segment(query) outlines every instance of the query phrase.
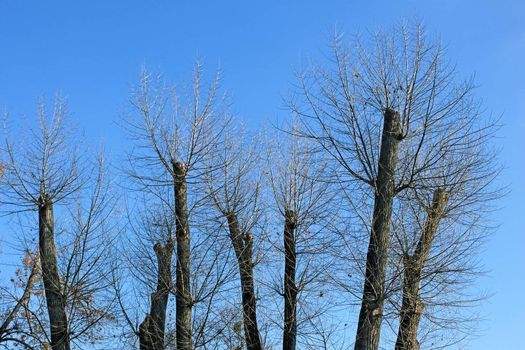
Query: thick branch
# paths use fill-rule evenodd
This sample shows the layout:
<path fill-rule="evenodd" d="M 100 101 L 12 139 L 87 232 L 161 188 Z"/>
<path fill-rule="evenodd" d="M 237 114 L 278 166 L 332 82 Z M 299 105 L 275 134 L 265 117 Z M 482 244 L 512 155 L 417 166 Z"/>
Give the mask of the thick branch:
<path fill-rule="evenodd" d="M 434 192 L 431 206 L 427 212 L 427 218 L 422 233 L 413 255 L 405 254 L 404 261 L 403 299 L 400 314 L 400 323 L 395 348 L 397 350 L 419 350 L 419 345 L 417 335 L 420 319 L 424 306 L 420 297 L 420 293 L 421 275 L 432 246 L 440 221 L 443 216 L 444 210 L 448 200 L 448 193 L 442 189 L 438 189 Z"/>

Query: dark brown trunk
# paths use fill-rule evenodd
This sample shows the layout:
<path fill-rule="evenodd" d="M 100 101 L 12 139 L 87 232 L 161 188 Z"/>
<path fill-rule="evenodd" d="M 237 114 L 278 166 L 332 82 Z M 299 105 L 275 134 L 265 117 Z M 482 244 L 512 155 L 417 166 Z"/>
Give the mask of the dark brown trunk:
<path fill-rule="evenodd" d="M 164 247 L 159 243 L 155 244 L 154 249 L 157 257 L 158 267 L 158 278 L 156 291 L 151 296 L 151 303 L 150 310 L 141 324 L 139 330 L 140 350 L 164 350 L 164 340 L 166 317 L 166 313 L 171 284 L 171 264 L 174 246 L 172 238 L 169 237 Z"/>
<path fill-rule="evenodd" d="M 297 297 L 297 287 L 295 283 L 296 273 L 296 249 L 295 230 L 297 223 L 296 213 L 288 209 L 285 213 L 284 236 L 285 270 L 284 268 L 284 316 L 283 339 L 283 350 L 296 350 L 297 325 L 296 311 Z"/>
<path fill-rule="evenodd" d="M 229 227 L 230 237 L 237 258 L 240 276 L 242 294 L 243 316 L 244 331 L 247 345 L 247 350 L 262 350 L 262 345 L 257 323 L 256 308 L 256 302 L 254 286 L 253 265 L 252 259 L 253 242 L 253 238 L 250 233 L 242 234 L 236 213 L 228 213 L 227 218 Z"/>
<path fill-rule="evenodd" d="M 384 113 L 384 124 L 382 134 L 377 177 L 375 184 L 375 197 L 371 231 L 367 255 L 365 278 L 363 292 L 362 303 L 360 311 L 356 336 L 355 350 L 377 350 L 379 345 L 384 299 L 384 289 L 391 221 L 392 205 L 395 192 L 395 171 L 398 155 L 398 147 L 401 137 L 400 117 L 398 112 L 388 109 Z"/>
<path fill-rule="evenodd" d="M 187 199 L 186 168 L 185 164 L 181 162 L 173 163 L 174 180 L 176 225 L 177 253 L 176 276 L 176 338 L 177 350 L 191 350 L 193 346 L 192 343 L 192 299 L 190 287 L 190 241 L 189 218 Z"/>
<path fill-rule="evenodd" d="M 426 221 L 422 233 L 415 250 L 411 256 L 406 253 L 404 261 L 403 299 L 400 314 L 400 323 L 395 348 L 397 350 L 419 350 L 419 343 L 417 339 L 417 332 L 420 320 L 424 307 L 420 297 L 420 293 L 421 275 L 432 246 L 434 239 L 448 199 L 448 195 L 443 189 L 439 189 L 434 192 L 432 204 L 428 211 Z"/>
<path fill-rule="evenodd" d="M 70 350 L 70 340 L 66 310 L 65 298 L 62 292 L 60 277 L 58 272 L 56 248 L 54 238 L 54 225 L 53 204 L 46 194 L 39 198 L 39 249 L 42 275 L 50 324 L 51 342 L 51 346 L 53 350 Z"/>

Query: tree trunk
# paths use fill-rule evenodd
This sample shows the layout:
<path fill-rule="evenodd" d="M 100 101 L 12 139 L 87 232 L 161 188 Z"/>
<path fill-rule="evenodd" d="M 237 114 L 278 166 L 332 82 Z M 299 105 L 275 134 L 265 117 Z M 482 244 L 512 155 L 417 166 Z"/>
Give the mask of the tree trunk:
<path fill-rule="evenodd" d="M 371 231 L 367 255 L 365 279 L 363 291 L 362 303 L 360 311 L 356 336 L 355 350 L 377 350 L 379 345 L 384 299 L 384 289 L 391 221 L 392 205 L 395 192 L 395 171 L 398 154 L 398 147 L 401 137 L 400 117 L 398 112 L 388 109 L 384 113 L 384 123 L 382 135 L 377 178 L 375 184 L 375 197 Z"/>
<path fill-rule="evenodd" d="M 232 244 L 237 258 L 240 276 L 242 294 L 243 316 L 244 331 L 247 345 L 247 350 L 262 350 L 262 345 L 257 323 L 256 308 L 256 301 L 254 287 L 253 264 L 252 260 L 253 238 L 250 233 L 244 234 L 241 231 L 238 219 L 235 213 L 228 213 L 227 217 Z"/>
<path fill-rule="evenodd" d="M 448 199 L 448 195 L 443 189 L 437 189 L 434 193 L 431 207 L 429 208 L 426 221 L 421 236 L 414 252 L 411 256 L 406 254 L 404 258 L 404 265 L 403 296 L 402 305 L 400 313 L 400 323 L 395 348 L 397 350 L 419 350 L 419 343 L 417 339 L 417 332 L 419 325 L 420 319 L 424 306 L 421 300 L 420 295 L 421 274 L 429 254 L 441 219 Z"/>
<path fill-rule="evenodd" d="M 285 213 L 284 236 L 285 267 L 284 276 L 284 316 L 283 339 L 283 350 L 296 350 L 297 325 L 296 311 L 297 299 L 297 287 L 295 283 L 296 273 L 296 248 L 295 231 L 297 223 L 296 213 L 288 209 Z"/>
<path fill-rule="evenodd" d="M 181 162 L 175 162 L 173 165 L 174 179 L 176 227 L 177 249 L 176 280 L 176 340 L 177 350 L 191 350 L 193 346 L 192 343 L 192 299 L 190 285 L 190 241 L 189 218 L 187 199 L 186 168 L 185 164 Z"/>
<path fill-rule="evenodd" d="M 164 350 L 164 340 L 166 317 L 166 312 L 168 303 L 168 299 L 171 285 L 171 264 L 174 246 L 172 239 L 170 235 L 164 247 L 159 243 L 155 244 L 154 249 L 157 257 L 158 267 L 158 278 L 156 291 L 151 296 L 151 302 L 150 311 L 146 316 L 139 329 L 140 350 Z"/>
<path fill-rule="evenodd" d="M 54 225 L 53 204 L 47 195 L 42 195 L 39 200 L 39 248 L 43 282 L 44 286 L 50 325 L 51 341 L 51 346 L 53 350 L 70 350 L 70 340 L 67 317 L 65 307 L 65 299 L 62 291 L 60 277 L 58 271 L 56 250 L 54 238 Z"/>

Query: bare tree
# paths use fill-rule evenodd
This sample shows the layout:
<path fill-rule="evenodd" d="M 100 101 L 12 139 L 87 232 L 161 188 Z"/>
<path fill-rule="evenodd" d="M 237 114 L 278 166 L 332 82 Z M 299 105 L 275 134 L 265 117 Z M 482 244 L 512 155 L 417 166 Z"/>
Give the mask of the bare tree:
<path fill-rule="evenodd" d="M 104 306 L 98 304 L 98 298 L 107 284 L 104 260 L 109 248 L 110 237 L 108 233 L 109 225 L 106 220 L 111 212 L 111 194 L 108 190 L 102 158 L 95 162 L 91 162 L 78 156 L 71 142 L 72 131 L 65 121 L 67 111 L 65 102 L 58 97 L 54 103 L 52 115 L 48 116 L 42 101 L 39 105 L 39 129 L 30 129 L 29 135 L 20 136 L 17 144 L 7 139 L 5 145 L 4 175 L 1 180 L 2 200 L 5 212 L 12 213 L 38 210 L 38 224 L 39 262 L 45 297 L 50 334 L 50 344 L 53 349 L 70 349 L 72 341 L 84 339 L 102 320 L 107 319 L 109 304 Z M 57 229 L 55 225 L 55 208 L 56 204 L 68 204 L 58 227 L 61 246 L 57 247 Z M 37 312 L 31 311 L 42 326 L 46 321 Z"/>
<path fill-rule="evenodd" d="M 232 127 L 223 131 L 221 141 L 218 149 L 209 160 L 208 171 L 205 175 L 205 181 L 208 185 L 210 195 L 223 221 L 236 256 L 241 288 L 243 316 L 244 336 L 248 350 L 261 350 L 263 346 L 257 319 L 257 310 L 254 280 L 254 235 L 253 230 L 257 228 L 261 214 L 259 203 L 261 176 L 256 173 L 259 154 L 253 143 L 248 144 L 243 132 Z"/>
<path fill-rule="evenodd" d="M 140 349 L 150 350 L 159 349 L 164 349 L 164 335 L 166 320 L 166 311 L 171 285 L 171 261 L 174 248 L 174 243 L 170 232 L 168 232 L 168 237 L 164 246 L 158 242 L 154 244 L 154 249 L 157 259 L 157 276 L 156 291 L 151 296 L 151 303 L 150 310 L 143 321 L 140 325 L 139 329 Z M 169 227 L 167 224 L 161 227 Z"/>
<path fill-rule="evenodd" d="M 331 200 L 334 196 L 332 186 L 327 180 L 323 161 L 316 156 L 316 144 L 298 136 L 297 125 L 292 125 L 289 131 L 275 135 L 268 151 L 268 167 L 270 174 L 270 183 L 278 214 L 283 223 L 282 236 L 282 244 L 276 245 L 284 256 L 284 271 L 282 281 L 275 289 L 283 296 L 283 335 L 282 342 L 283 350 L 293 350 L 297 348 L 297 337 L 302 333 L 298 330 L 299 322 L 306 326 L 323 315 L 323 303 L 319 299 L 326 277 L 323 272 L 330 265 L 330 256 L 324 252 L 329 251 L 330 241 L 327 227 L 329 221 L 336 217 L 337 211 L 332 205 Z M 301 299 L 302 308 L 298 310 L 298 299 Z M 307 311 L 308 300 L 312 310 Z M 303 328 L 303 334 L 309 333 Z"/>
<path fill-rule="evenodd" d="M 170 253 L 169 246 L 173 250 L 175 226 L 173 203 L 165 203 L 150 196 L 145 196 L 144 203 L 139 202 L 139 210 L 129 212 L 128 233 L 122 242 L 121 259 L 117 264 L 114 277 L 114 289 L 120 304 L 122 320 L 126 323 L 122 341 L 129 341 L 131 347 L 135 345 L 133 339 L 137 334 L 144 342 L 165 340 L 162 348 L 176 347 L 176 320 L 168 305 L 163 304 L 175 293 L 172 274 L 172 260 L 152 253 L 162 247 L 162 253 Z M 214 345 L 221 342 L 217 339 L 228 325 L 224 320 L 224 301 L 227 297 L 228 290 L 223 291 L 221 287 L 233 277 L 229 255 L 230 251 L 224 240 L 219 240 L 218 229 L 214 220 L 206 222 L 204 217 L 213 217 L 211 213 L 199 204 L 196 212 L 191 214 L 194 235 L 191 253 L 193 316 L 193 342 L 195 348 L 215 349 Z M 152 309 L 158 320 L 164 320 L 163 327 L 150 323 L 150 333 L 144 328 L 149 324 L 137 319 L 142 318 L 144 306 L 148 315 Z M 151 290 L 151 303 L 145 306 L 141 300 L 147 299 Z M 146 322 L 150 322 L 152 316 L 147 316 Z M 165 307 L 165 311 L 159 310 L 159 306 Z M 163 246 L 160 242 L 167 242 Z"/>
<path fill-rule="evenodd" d="M 423 340 L 444 347 L 461 340 L 466 336 L 456 337 L 464 328 L 468 334 L 471 318 L 467 315 L 460 317 L 461 306 L 470 306 L 479 301 L 480 296 L 471 296 L 465 291 L 479 273 L 474 257 L 491 228 L 487 219 L 488 213 L 493 207 L 493 202 L 505 192 L 493 183 L 500 171 L 496 157 L 497 153 L 492 148 L 490 142 L 498 128 L 494 122 L 474 123 L 479 110 L 468 103 L 463 116 L 471 121 L 455 134 L 464 146 L 456 149 L 444 149 L 439 171 L 418 186 L 404 193 L 399 202 L 397 217 L 394 221 L 394 237 L 393 252 L 394 259 L 402 263 L 393 267 L 394 276 L 399 275 L 401 303 L 394 306 L 399 316 L 399 327 L 397 332 L 396 349 L 420 349 L 418 335 Z M 434 325 L 437 330 L 420 328 L 421 318 Z M 436 340 L 436 334 L 449 333 L 448 337 Z M 446 309 L 450 309 L 456 316 L 447 316 Z M 391 301 L 396 304 L 397 300 L 394 296 Z"/>
<path fill-rule="evenodd" d="M 113 268 L 113 288 L 120 307 L 120 312 L 132 333 L 129 338 L 133 338 L 130 345 L 134 344 L 137 335 L 140 349 L 166 349 L 166 325 L 168 321 L 168 301 L 173 289 L 172 266 L 172 257 L 175 246 L 175 226 L 174 214 L 171 207 L 154 201 L 151 197 L 143 197 L 144 203 L 140 210 L 128 213 L 128 223 L 126 231 L 132 233 L 125 236 L 121 242 L 123 255 L 116 262 L 117 267 Z M 133 292 L 140 295 L 139 300 L 148 301 L 144 317 L 140 305 L 132 305 L 133 299 L 127 295 L 128 288 L 124 286 L 132 286 Z M 128 275 L 128 271 L 132 278 L 132 281 Z M 137 321 L 140 316 L 141 321 Z"/>
<path fill-rule="evenodd" d="M 197 301 L 192 296 L 191 254 L 192 250 L 190 238 L 190 214 L 195 208 L 188 205 L 188 182 L 192 183 L 194 192 L 190 194 L 198 207 L 202 200 L 196 180 L 202 173 L 204 168 L 203 161 L 213 149 L 224 122 L 223 115 L 224 101 L 218 94 L 219 82 L 218 76 L 207 88 L 202 85 L 203 72 L 201 65 L 197 63 L 189 96 L 179 96 L 173 87 L 166 86 L 160 77 L 154 77 L 149 73 L 143 72 L 140 84 L 133 95 L 132 102 L 138 115 L 127 120 L 126 128 L 136 144 L 135 150 L 129 154 L 130 169 L 128 173 L 137 185 L 136 190 L 144 191 L 157 198 L 168 209 L 173 211 L 176 247 L 176 277 L 175 282 L 176 310 L 176 335 L 177 349 L 193 349 L 192 330 L 192 308 Z M 166 264 L 171 263 L 170 246 L 174 243 L 167 241 L 163 245 L 168 255 L 161 259 Z M 147 317 L 156 318 L 151 312 L 166 312 L 167 300 L 162 303 L 161 310 L 151 310 Z M 165 324 L 162 322 L 157 324 L 163 328 L 156 333 L 163 338 Z M 164 348 L 164 341 L 159 338 L 155 343 L 160 345 L 156 349 Z M 165 191 L 158 189 L 166 186 L 172 188 Z M 167 193 L 173 195 L 173 200 L 166 197 Z M 159 272 L 167 270 L 159 265 Z"/>
<path fill-rule="evenodd" d="M 440 173 L 444 157 L 470 146 L 464 137 L 464 130 L 474 135 L 480 135 L 472 100 L 473 84 L 469 81 L 456 83 L 454 69 L 445 62 L 443 47 L 428 38 L 419 24 L 411 28 L 399 25 L 390 33 L 380 32 L 373 34 L 370 45 L 364 45 L 357 39 L 351 51 L 341 44 L 340 36 L 334 40 L 331 68 L 315 67 L 300 76 L 298 93 L 289 105 L 303 123 L 303 136 L 316 141 L 325 153 L 344 192 L 348 193 L 349 207 L 369 230 L 369 236 L 360 309 L 356 335 L 355 349 L 377 349 L 380 341 L 380 333 L 384 312 L 384 304 L 390 293 L 387 278 L 392 219 L 396 206 L 396 200 L 408 190 L 425 186 Z"/>
<path fill-rule="evenodd" d="M 400 323 L 396 345 L 396 350 L 405 349 L 410 349 L 414 350 L 419 349 L 419 343 L 416 337 L 422 311 L 423 307 L 419 294 L 420 285 L 422 272 L 425 262 L 428 257 L 440 220 L 443 215 L 448 199 L 448 195 L 445 190 L 437 189 L 434 193 L 431 206 L 427 209 L 428 215 L 423 227 L 420 238 L 414 251 L 411 255 L 407 254 L 404 257 L 403 300 L 400 312 Z"/>

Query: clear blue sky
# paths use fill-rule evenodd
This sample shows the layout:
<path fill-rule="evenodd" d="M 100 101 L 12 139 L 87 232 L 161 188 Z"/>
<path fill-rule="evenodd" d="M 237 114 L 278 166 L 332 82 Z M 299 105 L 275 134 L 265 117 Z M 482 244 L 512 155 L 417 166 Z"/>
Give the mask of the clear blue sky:
<path fill-rule="evenodd" d="M 458 70 L 466 75 L 475 73 L 480 95 L 489 113 L 503 114 L 504 127 L 501 133 L 502 161 L 507 166 L 502 181 L 510 186 L 511 192 L 501 203 L 502 209 L 497 216 L 501 226 L 487 245 L 482 260 L 491 275 L 481 281 L 482 287 L 496 293 L 482 309 L 487 319 L 483 335 L 473 341 L 468 349 L 524 349 L 523 340 L 525 305 L 525 252 L 524 206 L 525 141 L 525 0 L 474 1 L 448 0 L 416 1 L 332 1 L 328 0 L 204 1 L 42 1 L 0 0 L 0 111 L 9 110 L 12 119 L 35 112 L 37 98 L 42 95 L 51 96 L 58 90 L 68 97 L 70 108 L 79 124 L 91 139 L 105 138 L 107 147 L 118 151 L 124 145 L 121 133 L 115 123 L 127 106 L 130 87 L 135 83 L 142 64 L 165 73 L 171 80 L 189 79 L 194 57 L 201 55 L 211 70 L 220 65 L 225 75 L 224 85 L 234 98 L 236 112 L 253 123 L 283 116 L 281 97 L 285 95 L 303 57 L 319 57 L 326 51 L 328 34 L 336 27 L 349 34 L 376 28 L 416 16 L 423 20 L 431 33 L 439 33 L 448 47 L 449 58 L 457 63 Z"/>

